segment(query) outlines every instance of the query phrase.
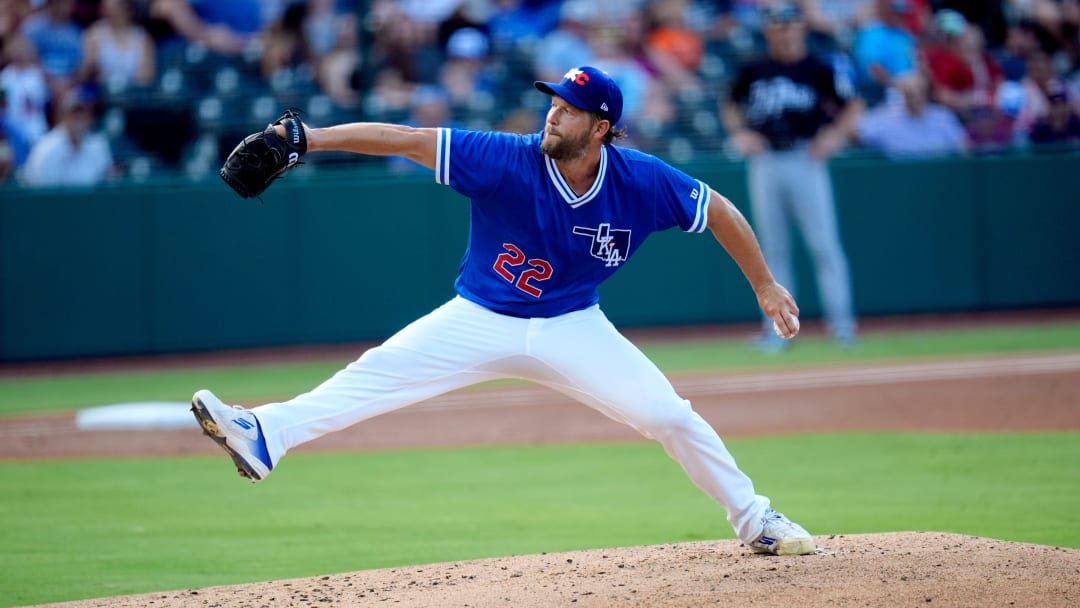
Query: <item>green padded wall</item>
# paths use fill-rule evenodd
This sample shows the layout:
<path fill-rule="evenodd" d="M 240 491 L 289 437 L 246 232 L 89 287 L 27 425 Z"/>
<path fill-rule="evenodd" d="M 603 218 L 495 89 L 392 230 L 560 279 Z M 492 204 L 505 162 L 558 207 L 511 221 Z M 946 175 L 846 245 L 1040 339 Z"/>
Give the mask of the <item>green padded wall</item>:
<path fill-rule="evenodd" d="M 9 361 L 382 339 L 453 295 L 452 284 L 467 237 L 467 205 L 463 198 L 424 175 L 397 176 L 364 167 L 309 175 L 298 171 L 273 186 L 261 201 L 241 200 L 219 182 L 108 185 L 91 191 L 36 191 L 7 186 L 0 190 L 0 360 Z M 1080 304 L 1080 248 L 1073 233 L 1080 224 L 1080 155 L 1035 155 L 1007 158 L 976 158 L 898 163 L 875 159 L 840 159 L 833 164 L 841 229 L 851 264 L 857 308 L 860 316 L 1061 306 Z M 689 234 L 673 230 L 653 236 L 620 273 L 601 288 L 601 304 L 614 322 L 622 326 L 722 323 L 757 319 L 756 302 L 737 268 L 709 234 Z M 749 217 L 743 165 L 717 160 L 682 166 L 733 200 Z M 806 317 L 820 312 L 810 265 L 800 257 L 797 296 Z"/>

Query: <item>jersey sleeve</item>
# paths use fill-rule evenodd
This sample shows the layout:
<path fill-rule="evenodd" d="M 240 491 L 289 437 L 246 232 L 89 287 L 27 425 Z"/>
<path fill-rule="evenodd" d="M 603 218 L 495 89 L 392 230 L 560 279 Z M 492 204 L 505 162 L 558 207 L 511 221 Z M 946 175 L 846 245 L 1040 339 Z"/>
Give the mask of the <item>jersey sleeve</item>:
<path fill-rule="evenodd" d="M 484 198 L 495 190 L 510 168 L 520 159 L 522 152 L 522 141 L 520 136 L 502 133 L 469 131 L 460 129 L 438 128 L 437 135 L 435 178 L 437 183 L 449 186 L 461 194 L 472 199 Z"/>
<path fill-rule="evenodd" d="M 656 186 L 655 199 L 657 203 L 657 216 L 658 228 L 664 229 L 678 225 L 684 232 L 699 233 L 704 231 L 707 225 L 707 216 L 710 190 L 708 185 L 671 166 L 658 162 L 654 182 Z"/>

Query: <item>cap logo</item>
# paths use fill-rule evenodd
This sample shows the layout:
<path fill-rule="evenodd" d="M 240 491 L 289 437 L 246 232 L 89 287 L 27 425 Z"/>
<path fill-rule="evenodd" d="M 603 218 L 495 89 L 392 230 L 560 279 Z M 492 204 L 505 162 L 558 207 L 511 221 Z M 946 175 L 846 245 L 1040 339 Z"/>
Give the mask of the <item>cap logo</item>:
<path fill-rule="evenodd" d="M 583 86 L 589 82 L 589 78 L 588 74 L 581 70 L 575 68 L 570 70 L 564 75 L 564 79 L 573 81 L 575 84 Z"/>
<path fill-rule="evenodd" d="M 606 112 L 609 111 L 608 105 L 605 102 L 601 104 L 600 108 Z"/>

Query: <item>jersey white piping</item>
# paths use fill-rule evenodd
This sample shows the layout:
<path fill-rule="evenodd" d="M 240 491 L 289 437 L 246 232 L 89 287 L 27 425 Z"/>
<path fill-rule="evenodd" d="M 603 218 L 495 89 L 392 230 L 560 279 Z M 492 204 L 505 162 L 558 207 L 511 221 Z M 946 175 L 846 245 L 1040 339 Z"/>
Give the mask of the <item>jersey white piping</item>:
<path fill-rule="evenodd" d="M 707 212 L 709 201 L 711 196 L 709 187 L 703 182 L 698 179 L 697 186 L 698 196 L 696 217 L 691 226 L 686 232 L 700 233 L 704 231 L 707 224 Z"/>
<path fill-rule="evenodd" d="M 435 177 L 436 183 L 444 185 L 450 185 L 450 141 L 451 133 L 450 129 L 444 128 L 437 128 L 437 140 L 435 166 Z"/>
<path fill-rule="evenodd" d="M 553 159 L 545 154 L 545 161 L 549 177 L 558 192 L 572 208 L 576 208 L 590 201 L 598 195 L 605 179 L 608 166 L 607 147 L 601 147 L 601 151 L 598 174 L 591 188 L 579 198 L 573 192 L 557 168 Z M 450 185 L 450 147 L 451 130 L 446 128 L 438 128 L 437 133 L 435 172 L 436 182 L 443 185 Z M 707 210 L 710 197 L 708 186 L 698 179 L 698 200 L 696 218 L 687 232 L 703 232 L 707 224 Z"/>
<path fill-rule="evenodd" d="M 608 166 L 607 147 L 602 145 L 601 149 L 598 174 L 591 188 L 580 197 L 576 195 L 558 170 L 554 160 L 550 156 L 544 155 L 547 170 L 550 180 L 563 198 L 572 208 L 576 208 L 588 202 L 597 196 L 603 184 Z"/>

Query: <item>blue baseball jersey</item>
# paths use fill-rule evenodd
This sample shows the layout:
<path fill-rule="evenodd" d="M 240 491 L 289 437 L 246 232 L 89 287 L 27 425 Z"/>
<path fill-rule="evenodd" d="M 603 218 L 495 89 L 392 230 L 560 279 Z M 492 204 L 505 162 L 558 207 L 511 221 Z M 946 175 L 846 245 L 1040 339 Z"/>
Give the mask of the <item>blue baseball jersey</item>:
<path fill-rule="evenodd" d="M 598 286 L 626 263 L 650 233 L 678 226 L 687 233 L 705 231 L 709 186 L 651 156 L 629 148 L 602 146 L 598 175 L 590 190 L 579 195 L 571 189 L 556 168 L 555 162 L 540 151 L 541 134 L 523 135 L 440 128 L 438 132 L 435 179 L 470 199 L 470 235 L 455 287 L 459 295 L 499 313 L 519 317 L 550 317 L 589 307 L 598 302 Z"/>

